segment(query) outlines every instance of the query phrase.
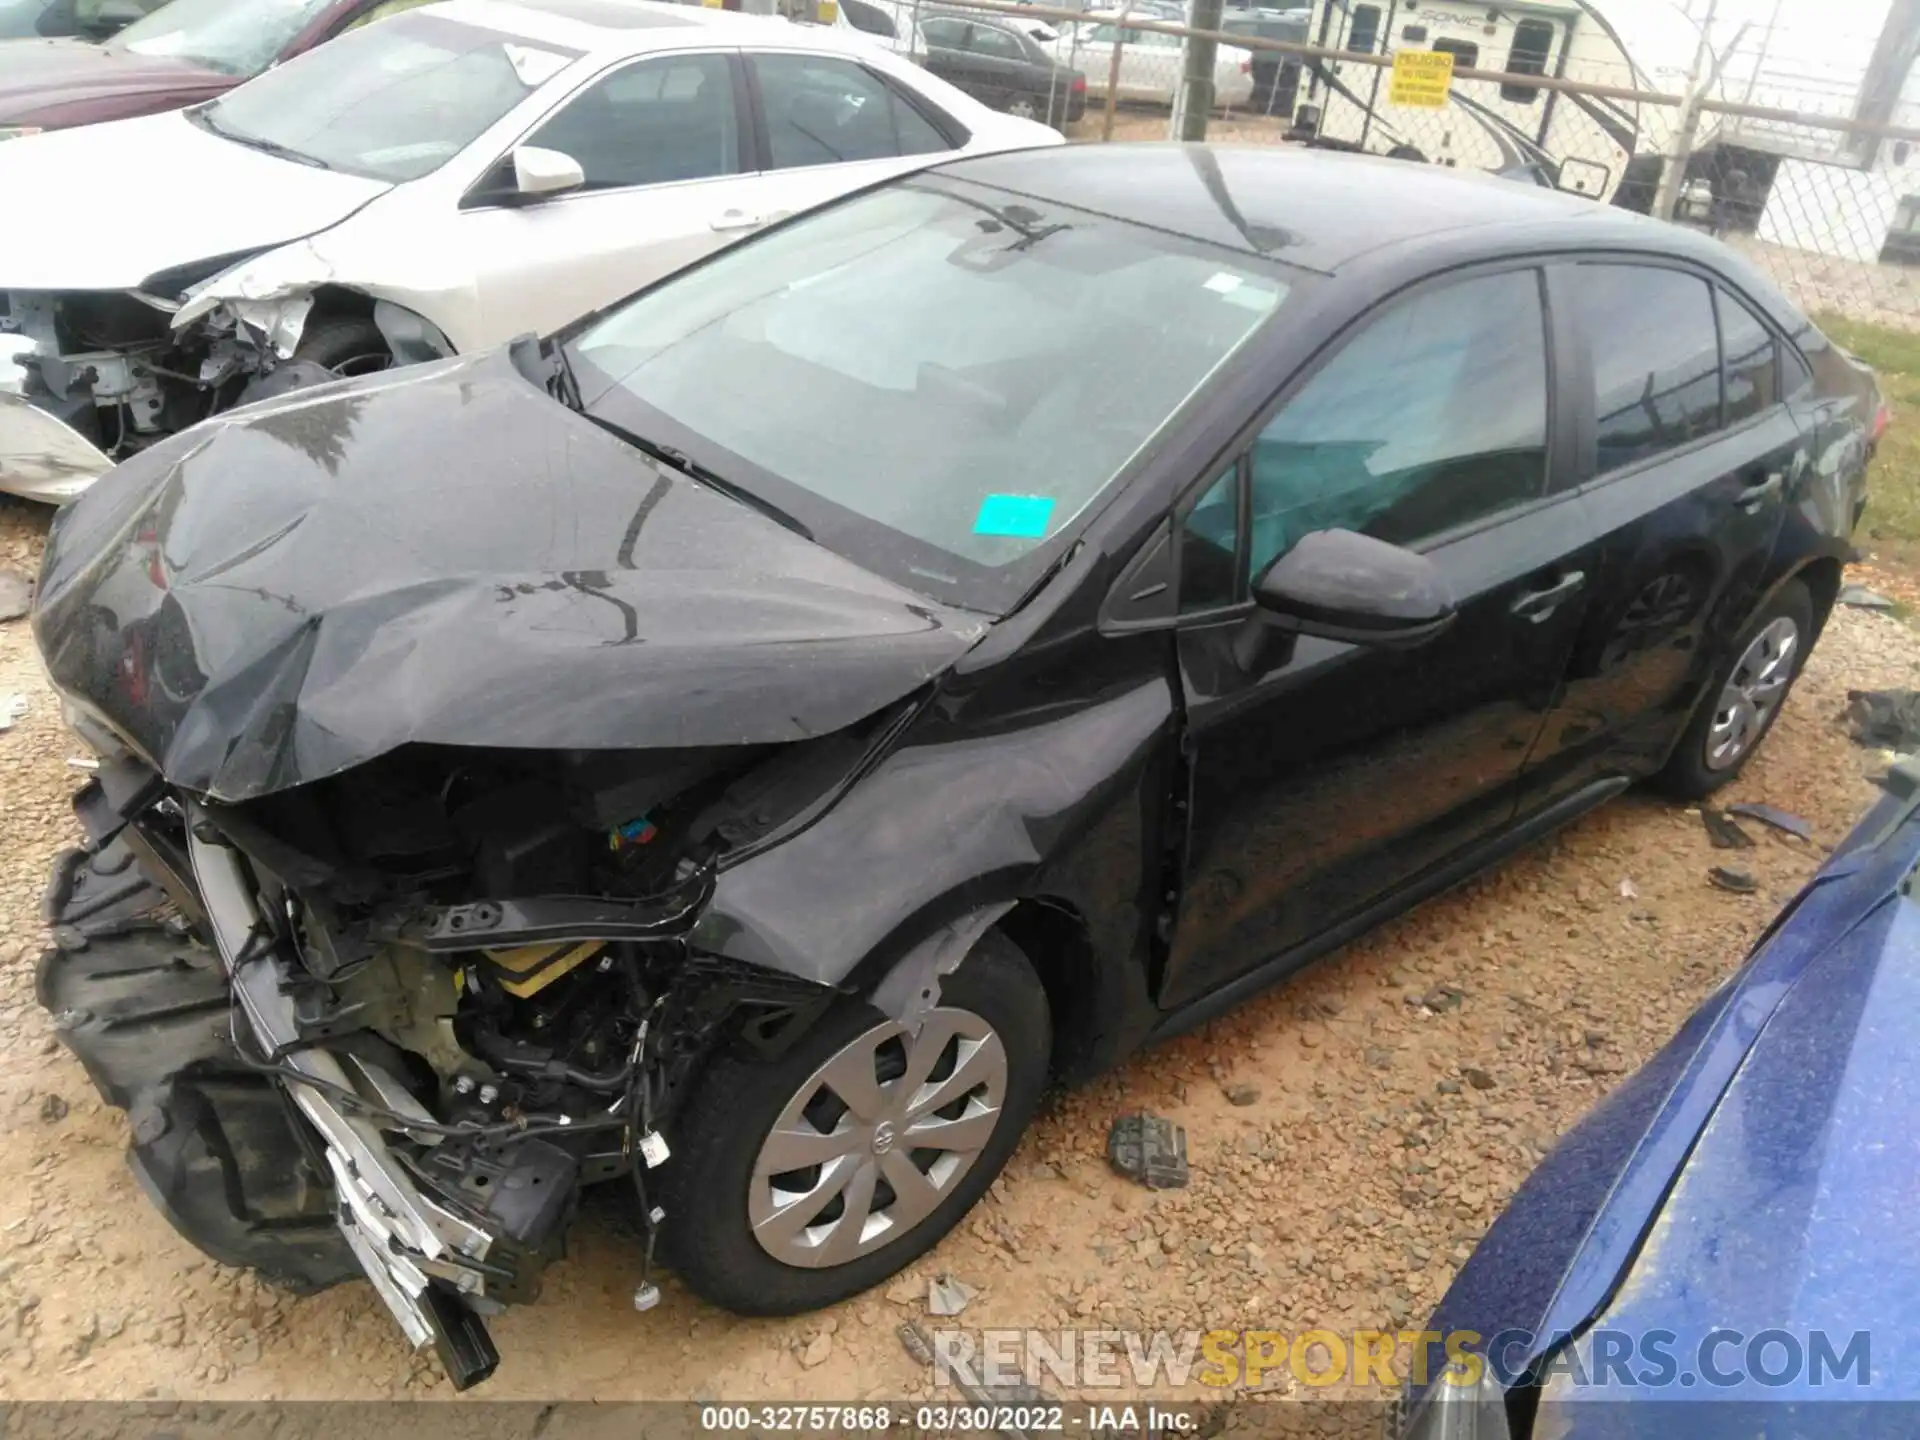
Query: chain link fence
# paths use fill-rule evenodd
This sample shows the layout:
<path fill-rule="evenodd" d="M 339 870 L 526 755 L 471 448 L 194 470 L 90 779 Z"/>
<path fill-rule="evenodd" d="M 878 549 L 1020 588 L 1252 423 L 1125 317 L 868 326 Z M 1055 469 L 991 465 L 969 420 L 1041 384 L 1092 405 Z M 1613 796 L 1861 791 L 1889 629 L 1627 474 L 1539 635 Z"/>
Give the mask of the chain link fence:
<path fill-rule="evenodd" d="M 1440 25 L 1440 6 L 1405 11 L 1393 30 L 1363 20 L 1380 6 L 1321 4 L 1294 11 L 1226 9 L 1214 28 L 1196 28 L 1174 0 L 1138 0 L 1130 8 L 1092 12 L 995 0 L 839 0 L 840 22 L 877 30 L 882 13 L 893 45 L 994 104 L 974 49 L 999 44 L 988 32 L 1007 32 L 1058 68 L 1039 114 L 1079 142 L 1158 140 L 1179 134 L 1183 109 L 1195 112 L 1184 133 L 1224 144 L 1310 145 L 1498 174 L 1514 183 L 1551 187 L 1710 232 L 1746 254 L 1813 315 L 1920 333 L 1920 105 L 1905 73 L 1874 75 L 1884 16 L 1867 13 L 1836 5 L 1817 38 L 1781 30 L 1745 28 L 1702 45 L 1700 30 L 1644 35 L 1597 25 L 1553 35 L 1551 22 L 1508 11 L 1460 7 L 1473 21 Z M 1393 54 L 1408 50 L 1451 54 L 1452 85 L 1439 109 L 1394 103 Z M 1215 54 L 1189 67 L 1189 49 L 1207 41 Z"/>

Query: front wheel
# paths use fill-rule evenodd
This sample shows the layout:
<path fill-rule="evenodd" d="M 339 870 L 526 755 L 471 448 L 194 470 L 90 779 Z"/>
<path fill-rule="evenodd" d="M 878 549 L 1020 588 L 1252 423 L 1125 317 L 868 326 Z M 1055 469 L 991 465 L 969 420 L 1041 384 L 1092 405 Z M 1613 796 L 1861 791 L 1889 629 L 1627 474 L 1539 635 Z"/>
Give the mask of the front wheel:
<path fill-rule="evenodd" d="M 1813 643 L 1812 600 L 1804 584 L 1796 580 L 1787 584 L 1749 621 L 1712 680 L 1708 692 L 1656 784 L 1677 799 L 1702 799 L 1728 784 L 1739 774 L 1777 719 Z"/>
<path fill-rule="evenodd" d="M 1037 1106 L 1048 1071 L 1051 1027 L 1045 991 L 1020 949 L 991 930 L 942 985 L 940 1000 L 913 1032 L 863 1002 L 837 1006 L 794 1048 L 772 1063 L 724 1056 L 709 1065 L 678 1122 L 675 1153 L 660 1173 L 670 1260 L 701 1297 L 744 1315 L 790 1315 L 826 1306 L 881 1282 L 927 1251 L 961 1219 L 1001 1171 Z"/>
<path fill-rule="evenodd" d="M 392 355 L 385 338 L 371 317 L 337 316 L 313 326 L 304 333 L 293 358 L 318 365 L 339 379 L 384 371 L 393 365 Z"/>

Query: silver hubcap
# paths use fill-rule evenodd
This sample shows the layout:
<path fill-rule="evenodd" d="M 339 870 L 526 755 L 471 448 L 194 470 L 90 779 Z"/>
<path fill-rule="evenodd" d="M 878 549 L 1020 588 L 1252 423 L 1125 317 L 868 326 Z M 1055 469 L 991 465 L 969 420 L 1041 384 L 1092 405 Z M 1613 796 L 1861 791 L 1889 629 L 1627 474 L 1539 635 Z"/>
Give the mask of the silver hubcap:
<path fill-rule="evenodd" d="M 1726 770 L 1742 759 L 1753 747 L 1783 700 L 1794 674 L 1799 636 L 1795 621 L 1782 616 L 1769 624 L 1749 645 L 1718 699 L 1713 723 L 1707 738 L 1706 764 L 1710 770 Z"/>
<path fill-rule="evenodd" d="M 1004 1046 L 988 1022 L 970 1011 L 937 1007 L 926 1014 L 917 1035 L 892 1020 L 873 1027 L 821 1064 L 791 1099 L 761 1147 L 750 1182 L 749 1217 L 757 1241 L 775 1259 L 797 1267 L 822 1268 L 846 1263 L 894 1241 L 925 1219 L 961 1182 L 1000 1124 L 1009 1067 Z"/>
<path fill-rule="evenodd" d="M 1013 103 L 1009 108 L 1009 114 L 1017 118 L 1030 119 L 1036 118 L 1038 113 L 1037 107 L 1032 101 L 1021 100 Z"/>

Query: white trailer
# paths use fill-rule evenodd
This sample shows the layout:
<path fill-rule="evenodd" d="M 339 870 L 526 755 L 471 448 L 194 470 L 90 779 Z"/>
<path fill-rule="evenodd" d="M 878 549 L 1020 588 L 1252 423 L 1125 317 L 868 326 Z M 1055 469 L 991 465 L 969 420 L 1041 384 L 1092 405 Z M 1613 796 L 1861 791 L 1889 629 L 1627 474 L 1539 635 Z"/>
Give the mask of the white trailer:
<path fill-rule="evenodd" d="M 1316 143 L 1493 172 L 1645 209 L 1676 139 L 1677 109 L 1602 96 L 1546 90 L 1517 81 L 1455 80 L 1446 108 L 1437 111 L 1392 105 L 1390 73 L 1380 66 L 1317 58 L 1305 61 L 1296 129 Z M 1701 29 L 1671 0 L 1475 0 L 1316 0 L 1308 41 L 1318 48 L 1389 57 L 1402 50 L 1449 51 L 1457 68 L 1541 76 L 1678 96 L 1686 90 L 1700 50 Z"/>

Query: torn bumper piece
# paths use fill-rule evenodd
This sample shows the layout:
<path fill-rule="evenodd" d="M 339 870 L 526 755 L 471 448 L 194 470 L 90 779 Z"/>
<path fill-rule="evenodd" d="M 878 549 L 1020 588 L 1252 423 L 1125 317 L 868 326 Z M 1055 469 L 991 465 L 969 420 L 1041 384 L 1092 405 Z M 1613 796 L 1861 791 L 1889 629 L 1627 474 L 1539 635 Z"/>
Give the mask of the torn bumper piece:
<path fill-rule="evenodd" d="M 372 1122 L 349 1115 L 319 1090 L 293 1083 L 288 1089 L 294 1103 L 319 1134 L 334 1186 L 339 1232 L 403 1332 L 416 1348 L 432 1341 L 455 1388 L 464 1389 L 488 1379 L 499 1360 L 483 1321 L 466 1301 L 484 1294 L 492 1235 L 427 1197 L 398 1164 Z M 301 1046 L 283 962 L 271 949 L 248 944 L 260 921 L 238 855 L 230 847 L 190 838 L 191 866 L 230 985 L 257 1042 L 269 1054 L 286 1054 L 284 1063 L 332 1086 L 352 1091 L 354 1081 L 338 1058 L 323 1049 Z M 389 1096 L 404 1095 L 397 1082 L 378 1087 Z M 423 1107 L 418 1118 L 432 1121 Z"/>
<path fill-rule="evenodd" d="M 0 492 L 50 504 L 65 504 L 81 495 L 96 479 L 112 467 L 113 461 L 80 433 L 9 385 L 10 364 L 4 352 L 0 352 Z"/>

